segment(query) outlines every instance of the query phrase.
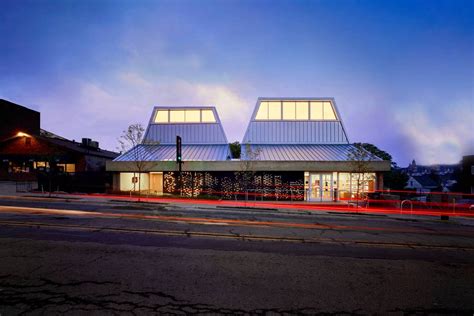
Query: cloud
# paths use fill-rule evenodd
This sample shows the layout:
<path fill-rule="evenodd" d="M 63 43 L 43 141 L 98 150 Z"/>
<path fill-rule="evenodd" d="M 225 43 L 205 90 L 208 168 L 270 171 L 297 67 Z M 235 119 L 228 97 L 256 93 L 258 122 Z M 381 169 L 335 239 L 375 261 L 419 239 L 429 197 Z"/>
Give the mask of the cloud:
<path fill-rule="evenodd" d="M 460 161 L 462 155 L 474 153 L 474 135 L 472 132 L 472 125 L 474 121 L 474 115 L 473 111 L 469 111 L 469 107 L 462 103 L 455 105 L 447 105 L 442 110 L 432 111 L 427 107 L 417 104 L 405 107 L 396 114 L 395 119 L 401 129 L 401 133 L 406 137 L 407 141 L 411 143 L 415 149 L 414 157 L 421 163 L 425 164 L 446 163 L 456 163 Z"/>
<path fill-rule="evenodd" d="M 242 136 L 252 109 L 252 103 L 240 97 L 240 93 L 227 85 L 212 83 L 194 83 L 186 80 L 157 78 L 153 81 L 146 79 L 136 72 L 122 72 L 115 78 L 106 82 L 97 83 L 83 80 L 71 80 L 68 86 L 61 87 L 53 94 L 33 97 L 34 103 L 39 104 L 42 115 L 42 127 L 46 129 L 71 139 L 78 140 L 83 137 L 93 138 L 99 141 L 102 147 L 113 150 L 117 150 L 117 139 L 125 128 L 130 124 L 138 122 L 147 125 L 153 107 L 157 105 L 212 105 L 216 107 L 229 140 L 240 140 Z"/>

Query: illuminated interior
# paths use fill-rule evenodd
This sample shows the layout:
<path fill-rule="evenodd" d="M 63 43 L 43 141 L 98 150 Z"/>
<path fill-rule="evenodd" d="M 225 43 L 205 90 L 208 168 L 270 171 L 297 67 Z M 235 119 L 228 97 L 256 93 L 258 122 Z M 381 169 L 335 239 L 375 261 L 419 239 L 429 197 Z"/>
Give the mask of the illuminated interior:
<path fill-rule="evenodd" d="M 322 172 L 317 173 L 305 172 L 304 176 L 305 199 L 312 201 L 332 201 L 335 197 L 339 200 L 349 200 L 357 198 L 357 191 L 359 191 L 359 198 L 363 196 L 366 192 L 371 192 L 375 190 L 375 185 L 376 173 L 356 173 L 334 172 Z"/>
<path fill-rule="evenodd" d="M 289 120 L 287 121 L 296 120 L 338 120 L 332 104 L 330 101 L 297 101 L 285 100 L 283 101 L 261 101 L 255 118 L 257 120 Z"/>
<path fill-rule="evenodd" d="M 138 173 L 128 172 L 123 172 L 121 173 L 120 174 L 120 190 L 123 191 L 138 191 L 139 187 L 138 183 L 136 181 L 134 184 L 133 178 L 136 177 L 138 181 Z M 143 191 L 147 191 L 149 188 L 149 184 L 150 182 L 148 173 L 141 173 L 140 180 L 140 190 Z"/>
<path fill-rule="evenodd" d="M 154 122 L 159 124 L 168 123 L 216 123 L 216 119 L 213 111 L 208 109 L 160 109 L 156 111 Z"/>

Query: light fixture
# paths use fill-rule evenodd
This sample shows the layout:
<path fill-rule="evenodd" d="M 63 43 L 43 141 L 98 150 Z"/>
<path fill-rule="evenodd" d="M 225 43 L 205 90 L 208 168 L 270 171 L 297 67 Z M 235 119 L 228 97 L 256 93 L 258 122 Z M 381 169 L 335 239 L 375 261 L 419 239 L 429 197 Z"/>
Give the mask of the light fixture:
<path fill-rule="evenodd" d="M 17 135 L 19 137 L 32 137 L 28 134 L 23 132 L 18 132 Z"/>

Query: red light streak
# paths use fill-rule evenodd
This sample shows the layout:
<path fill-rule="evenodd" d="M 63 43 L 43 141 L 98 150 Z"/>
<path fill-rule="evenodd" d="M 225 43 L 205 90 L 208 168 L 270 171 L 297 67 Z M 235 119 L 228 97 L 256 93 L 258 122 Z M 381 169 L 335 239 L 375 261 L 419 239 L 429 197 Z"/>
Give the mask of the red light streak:
<path fill-rule="evenodd" d="M 455 216 L 474 217 L 474 212 L 466 208 L 457 206 L 453 212 L 452 204 L 448 204 L 450 208 L 443 209 L 419 208 L 413 208 L 412 212 L 408 207 L 402 210 L 398 207 L 355 207 L 351 207 L 347 204 L 327 204 L 316 202 L 319 204 L 313 204 L 301 201 L 297 202 L 265 201 L 242 201 L 220 200 L 215 200 L 188 198 L 160 197 L 140 197 L 143 202 L 167 203 L 165 202 L 199 205 L 225 206 L 251 208 L 289 209 L 305 211 L 321 211 L 363 213 L 388 214 L 409 214 L 416 215 L 437 216 L 444 215 Z M 91 195 L 75 194 L 62 194 L 65 196 L 77 196 L 100 199 L 113 199 L 138 202 L 138 197 L 130 197 L 122 195 L 96 194 Z M 379 203 L 386 200 L 369 200 L 369 203 Z M 397 200 L 393 200 L 389 203 L 401 202 Z M 420 206 L 430 206 L 425 203 Z"/>

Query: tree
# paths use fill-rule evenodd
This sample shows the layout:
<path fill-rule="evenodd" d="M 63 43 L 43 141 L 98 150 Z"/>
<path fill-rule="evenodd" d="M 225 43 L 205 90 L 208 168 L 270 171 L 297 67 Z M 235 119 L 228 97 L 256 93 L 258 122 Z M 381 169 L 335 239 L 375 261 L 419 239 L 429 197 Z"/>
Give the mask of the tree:
<path fill-rule="evenodd" d="M 408 175 L 399 168 L 396 164 L 397 163 L 392 163 L 392 167 L 390 172 L 385 172 L 383 176 L 384 182 L 384 186 L 393 190 L 402 190 L 406 187 L 408 180 Z"/>
<path fill-rule="evenodd" d="M 380 149 L 376 146 L 372 144 L 368 143 L 356 143 L 353 145 L 357 146 L 360 146 L 367 151 L 371 153 L 375 156 L 387 161 L 392 161 L 392 156 L 388 153 Z"/>
<path fill-rule="evenodd" d="M 353 147 L 350 148 L 347 156 L 347 160 L 349 160 L 351 165 L 352 180 L 356 182 L 356 206 L 358 209 L 359 205 L 360 189 L 362 187 L 371 179 L 367 174 L 371 171 L 370 166 L 370 161 L 374 159 L 374 155 L 370 152 L 364 149 L 364 147 L 359 143 L 355 143 Z"/>
<path fill-rule="evenodd" d="M 240 167 L 240 172 L 237 173 L 237 177 L 240 184 L 242 188 L 246 193 L 245 199 L 248 200 L 248 190 L 256 173 L 254 164 L 256 160 L 258 160 L 261 152 L 261 148 L 252 149 L 251 145 L 247 143 L 245 146 L 245 159 L 241 160 Z"/>
<path fill-rule="evenodd" d="M 229 144 L 231 153 L 232 154 L 232 158 L 236 159 L 240 159 L 241 155 L 241 146 L 239 142 L 237 141 L 234 142 Z"/>
<path fill-rule="evenodd" d="M 140 201 L 141 195 L 141 173 L 145 171 L 150 167 L 150 163 L 144 160 L 147 153 L 147 149 L 140 150 L 139 145 L 158 145 L 160 142 L 156 142 L 148 141 L 144 142 L 143 139 L 145 129 L 140 123 L 130 124 L 126 130 L 124 130 L 118 140 L 121 148 L 123 152 L 130 152 L 133 157 L 133 161 L 135 165 L 135 168 L 138 172 L 138 201 Z M 135 177 L 135 169 L 134 171 L 134 179 Z M 135 191 L 135 183 L 134 185 L 134 193 Z"/>
<path fill-rule="evenodd" d="M 376 146 L 372 144 L 368 143 L 354 143 L 360 146 L 375 156 L 380 158 L 383 160 L 391 162 L 391 170 L 383 173 L 383 178 L 384 186 L 391 189 L 396 190 L 403 190 L 407 184 L 408 178 L 407 174 L 402 171 L 398 166 L 396 162 L 395 162 L 390 154 L 380 149 Z"/>

